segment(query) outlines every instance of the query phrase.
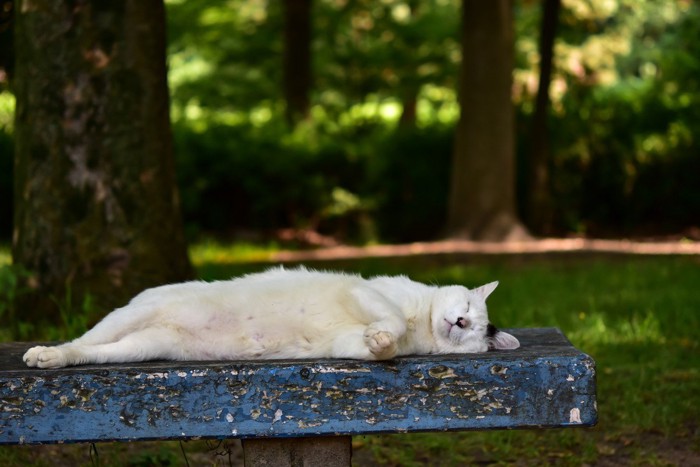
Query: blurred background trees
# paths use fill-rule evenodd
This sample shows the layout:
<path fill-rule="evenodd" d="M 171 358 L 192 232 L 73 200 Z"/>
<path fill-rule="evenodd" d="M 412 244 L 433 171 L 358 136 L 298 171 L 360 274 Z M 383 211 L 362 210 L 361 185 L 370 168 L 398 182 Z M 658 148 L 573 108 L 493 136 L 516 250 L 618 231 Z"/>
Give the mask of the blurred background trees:
<path fill-rule="evenodd" d="M 191 5 L 187 2 L 169 2 L 171 87 L 181 185 L 190 234 L 203 231 L 272 230 L 281 227 L 318 230 L 351 241 L 404 241 L 439 238 L 448 232 L 448 209 L 454 135 L 459 116 L 457 93 L 461 50 L 460 0 L 314 1 L 311 8 L 311 82 L 308 119 L 292 129 L 285 125 L 283 2 L 248 1 Z M 555 24 L 543 21 L 544 1 L 513 1 L 514 41 L 513 99 L 515 118 L 517 214 L 535 234 L 605 236 L 670 234 L 697 225 L 700 208 L 691 178 L 700 163 L 696 154 L 697 128 L 694 118 L 694 69 L 700 57 L 693 48 L 699 7 L 684 1 L 563 1 Z M 553 25 L 550 100 L 537 107 L 542 29 Z M 550 200 L 546 216 L 535 216 L 545 209 L 527 208 L 547 194 Z M 535 162 L 548 176 L 543 182 L 532 167 Z"/>
<path fill-rule="evenodd" d="M 448 214 L 455 131 L 459 122 L 458 85 L 462 60 L 460 0 L 289 0 L 282 2 L 259 0 L 197 1 L 167 0 L 169 80 L 178 179 L 188 237 L 211 233 L 224 236 L 242 232 L 272 233 L 285 228 L 317 231 L 345 241 L 408 241 L 440 238 L 449 232 Z M 562 0 L 555 24 L 542 19 L 547 1 L 517 0 L 512 2 L 514 27 L 512 89 L 515 156 L 514 171 L 515 213 L 534 234 L 600 236 L 689 234 L 700 218 L 700 195 L 695 187 L 700 165 L 697 148 L 700 132 L 698 75 L 700 12 L 696 3 L 682 0 Z M 0 81 L 0 204 L 2 236 L 10 238 L 11 165 L 14 99 L 4 69 Z M 547 69 L 543 33 L 551 35 L 551 70 L 549 86 L 540 85 L 540 68 Z M 293 16 L 309 19 L 309 29 L 288 27 Z M 549 89 L 549 100 L 543 104 L 539 89 Z M 535 167 L 545 171 L 546 178 L 537 178 Z M 531 208 L 544 200 L 547 210 Z M 4 57 L 7 42 L 1 35 Z"/>

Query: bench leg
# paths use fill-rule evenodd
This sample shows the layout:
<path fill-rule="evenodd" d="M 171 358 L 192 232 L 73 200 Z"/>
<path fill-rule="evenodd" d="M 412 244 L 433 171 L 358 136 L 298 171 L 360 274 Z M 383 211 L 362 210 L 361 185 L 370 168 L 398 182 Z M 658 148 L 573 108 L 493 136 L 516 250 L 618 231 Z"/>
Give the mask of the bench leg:
<path fill-rule="evenodd" d="M 350 436 L 335 436 L 333 437 L 287 438 L 263 439 L 246 439 L 242 440 L 245 467 L 260 467 L 264 466 L 281 467 L 286 466 L 293 467 L 312 466 L 335 467 L 349 467 L 351 464 L 352 448 Z"/>

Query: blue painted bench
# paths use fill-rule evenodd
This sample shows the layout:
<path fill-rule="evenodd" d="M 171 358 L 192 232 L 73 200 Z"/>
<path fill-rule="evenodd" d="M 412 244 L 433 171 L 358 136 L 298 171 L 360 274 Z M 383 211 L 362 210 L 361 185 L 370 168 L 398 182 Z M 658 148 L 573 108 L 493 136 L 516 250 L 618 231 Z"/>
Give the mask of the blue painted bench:
<path fill-rule="evenodd" d="M 29 369 L 22 364 L 21 356 L 33 343 L 0 343 L 0 444 L 15 444 L 217 438 L 243 438 L 247 465 L 281 465 L 304 458 L 329 465 L 349 465 L 351 453 L 350 436 L 358 434 L 585 426 L 597 423 L 595 363 L 591 357 L 574 348 L 557 328 L 509 330 L 522 342 L 519 350 L 490 352 L 482 354 L 406 357 L 384 362 L 337 360 L 242 361 L 222 362 L 151 362 L 123 365 L 93 365 L 54 370 Z"/>

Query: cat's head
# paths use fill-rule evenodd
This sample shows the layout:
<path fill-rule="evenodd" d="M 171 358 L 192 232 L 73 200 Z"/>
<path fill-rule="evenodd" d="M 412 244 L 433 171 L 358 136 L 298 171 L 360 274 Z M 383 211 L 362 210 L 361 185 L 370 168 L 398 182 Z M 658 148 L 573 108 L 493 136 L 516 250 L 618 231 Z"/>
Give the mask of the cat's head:
<path fill-rule="evenodd" d="M 432 332 L 441 353 L 465 353 L 484 352 L 490 349 L 515 349 L 519 347 L 519 341 L 512 335 L 496 329 L 489 321 L 486 303 L 487 298 L 497 286 L 499 282 L 492 282 L 471 290 L 461 286 L 448 286 L 438 288 L 433 299 L 431 316 Z"/>

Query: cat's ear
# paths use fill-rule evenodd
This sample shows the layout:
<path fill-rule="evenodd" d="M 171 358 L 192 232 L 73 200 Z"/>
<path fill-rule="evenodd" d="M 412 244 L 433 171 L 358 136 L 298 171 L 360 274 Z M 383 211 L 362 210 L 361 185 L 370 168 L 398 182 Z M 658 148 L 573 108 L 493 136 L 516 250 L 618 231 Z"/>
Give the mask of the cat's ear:
<path fill-rule="evenodd" d="M 495 281 L 481 286 L 472 290 L 475 293 L 479 296 L 485 301 L 489 295 L 495 290 L 499 283 L 498 281 Z"/>
<path fill-rule="evenodd" d="M 517 338 L 510 334 L 502 331 L 496 331 L 494 335 L 488 338 L 489 340 L 489 348 L 499 350 L 511 350 L 519 348 L 520 344 Z"/>

